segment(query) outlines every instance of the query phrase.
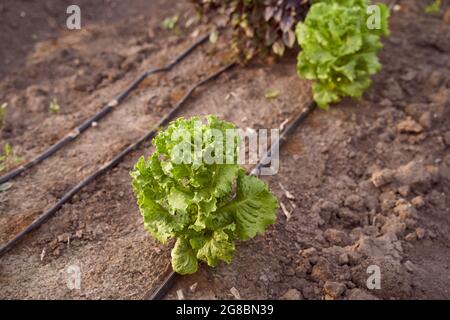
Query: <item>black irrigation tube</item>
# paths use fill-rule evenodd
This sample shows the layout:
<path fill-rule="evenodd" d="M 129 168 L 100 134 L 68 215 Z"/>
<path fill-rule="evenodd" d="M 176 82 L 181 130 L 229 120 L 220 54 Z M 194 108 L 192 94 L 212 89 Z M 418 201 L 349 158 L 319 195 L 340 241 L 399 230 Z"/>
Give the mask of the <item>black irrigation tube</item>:
<path fill-rule="evenodd" d="M 262 167 L 269 163 L 271 158 L 274 153 L 279 151 L 282 146 L 299 125 L 304 121 L 307 117 L 316 107 L 316 102 L 311 102 L 300 111 L 294 119 L 283 131 L 278 139 L 271 145 L 270 152 L 267 152 L 263 158 L 259 162 L 252 170 L 250 174 L 252 175 L 259 176 Z"/>
<path fill-rule="evenodd" d="M 132 91 L 136 89 L 141 82 L 149 76 L 155 74 L 169 71 L 193 52 L 198 47 L 209 39 L 209 33 L 200 38 L 192 45 L 172 61 L 161 67 L 159 67 L 146 71 L 137 78 L 121 93 L 114 99 L 112 100 L 97 113 L 86 120 L 64 137 L 30 161 L 19 167 L 0 177 L 0 185 L 14 178 L 30 168 L 38 164 L 48 158 L 69 143 L 77 138 L 81 134 L 90 128 L 94 122 L 97 122 L 112 111 L 117 106 L 127 98 Z"/>
<path fill-rule="evenodd" d="M 251 171 L 251 175 L 259 176 L 262 167 L 268 164 L 272 154 L 278 151 L 286 141 L 296 129 L 307 117 L 316 107 L 316 102 L 310 102 L 306 107 L 302 109 L 292 122 L 287 126 L 278 139 L 272 145 L 270 149 L 254 168 Z M 172 270 L 169 274 L 164 280 L 161 285 L 150 294 L 145 296 L 144 295 L 144 299 L 151 300 L 159 300 L 163 299 L 179 277 L 181 276 Z"/>
<path fill-rule="evenodd" d="M 2 256 L 28 234 L 32 231 L 40 226 L 51 217 L 66 203 L 77 193 L 95 179 L 114 167 L 122 161 L 124 157 L 133 151 L 144 142 L 152 138 L 157 132 L 159 128 L 165 126 L 170 121 L 171 121 L 178 111 L 183 107 L 186 102 L 192 95 L 196 89 L 217 78 L 222 74 L 236 65 L 236 63 L 230 63 L 213 74 L 192 86 L 179 102 L 159 121 L 156 127 L 144 135 L 117 155 L 110 161 L 105 164 L 95 172 L 85 178 L 69 191 L 49 209 L 41 215 L 12 239 L 0 247 L 0 257 Z"/>

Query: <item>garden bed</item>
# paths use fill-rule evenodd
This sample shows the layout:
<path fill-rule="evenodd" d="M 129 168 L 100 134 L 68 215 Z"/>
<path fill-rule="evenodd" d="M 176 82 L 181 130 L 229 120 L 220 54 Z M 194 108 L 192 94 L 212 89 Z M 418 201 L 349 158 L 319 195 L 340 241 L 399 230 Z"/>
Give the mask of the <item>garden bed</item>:
<path fill-rule="evenodd" d="M 316 110 L 282 148 L 280 174 L 265 179 L 290 214 L 290 218 L 279 208 L 277 221 L 264 235 L 238 245 L 233 263 L 212 268 L 202 267 L 197 274 L 182 278 L 170 292 L 167 298 L 177 298 L 181 289 L 185 298 L 234 298 L 237 294 L 246 299 L 286 298 L 332 299 L 449 298 L 450 236 L 450 78 L 447 71 L 450 67 L 449 13 L 433 16 L 424 13 L 423 6 L 411 1 L 400 1 L 401 10 L 392 13 L 390 35 L 381 54 L 383 69 L 361 101 L 344 100 L 327 111 Z M 144 6 L 145 1 L 131 1 L 126 12 L 118 5 L 110 13 L 122 17 L 105 25 L 106 14 L 89 20 L 82 31 L 53 33 L 42 20 L 38 29 L 47 30 L 46 37 L 31 47 L 23 29 L 10 29 L 9 33 L 22 32 L 22 42 L 13 45 L 11 51 L 22 52 L 23 63 L 18 62 L 14 70 L 2 69 L 0 102 L 9 102 L 1 142 L 8 142 L 19 155 L 29 159 L 68 133 L 74 126 L 99 109 L 143 71 L 166 62 L 195 41 L 196 25 L 175 32 L 161 29 L 161 18 L 183 12 L 194 13 L 190 5 L 180 2 L 156 1 Z M 169 267 L 171 245 L 160 245 L 145 232 L 130 184 L 129 172 L 140 155 L 152 152 L 148 145 L 132 153 L 110 173 L 94 181 L 46 223 L 0 259 L 0 298 L 139 299 L 159 284 Z M 193 83 L 211 74 L 223 64 L 224 44 L 204 46 L 171 72 L 147 80 L 115 111 L 76 141 L 24 175 L 13 180 L 10 190 L 0 193 L 0 241 L 6 242 L 84 177 L 98 168 L 155 124 L 182 96 Z M 296 75 L 294 54 L 275 62 L 259 61 L 232 70 L 196 93 L 179 115 L 186 116 L 214 114 L 243 128 L 276 128 L 311 100 L 310 84 Z M 70 290 L 66 285 L 67 269 L 71 265 L 81 266 L 82 290 Z M 367 290 L 368 265 L 379 265 L 382 273 L 382 290 Z M 0 15 L 21 14 L 21 2 L 11 2 Z M 60 111 L 53 115 L 47 107 L 53 96 L 58 99 Z M 280 92 L 274 100 L 264 97 L 270 91 Z M 285 189 L 296 198 L 289 200 Z M 188 19 L 182 15 L 180 25 Z"/>

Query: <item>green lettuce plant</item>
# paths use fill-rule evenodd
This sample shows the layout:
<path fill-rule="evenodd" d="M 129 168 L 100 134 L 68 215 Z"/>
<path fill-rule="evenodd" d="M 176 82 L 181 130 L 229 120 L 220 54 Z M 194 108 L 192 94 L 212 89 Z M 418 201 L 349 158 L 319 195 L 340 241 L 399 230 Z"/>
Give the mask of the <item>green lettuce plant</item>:
<path fill-rule="evenodd" d="M 133 187 L 144 222 L 145 229 L 161 243 L 165 243 L 170 239 L 175 238 L 176 242 L 171 254 L 173 270 L 181 274 L 191 274 L 197 272 L 199 260 L 204 261 L 210 266 L 216 266 L 219 261 L 231 262 L 235 248 L 235 240 L 246 240 L 263 233 L 267 226 L 275 222 L 275 214 L 278 203 L 274 195 L 270 192 L 266 183 L 256 177 L 247 175 L 237 163 L 239 136 L 228 134 L 235 131 L 235 125 L 220 120 L 214 116 L 207 116 L 205 124 L 197 117 L 189 119 L 180 118 L 170 124 L 166 130 L 160 132 L 152 141 L 156 151 L 147 159 L 141 156 L 131 173 Z"/>
<path fill-rule="evenodd" d="M 297 39 L 302 49 L 298 57 L 297 71 L 302 77 L 314 81 L 313 88 L 314 99 L 320 107 L 327 108 L 330 103 L 338 102 L 343 97 L 348 96 L 360 99 L 364 92 L 371 84 L 370 76 L 376 73 L 382 68 L 377 55 L 378 51 L 382 48 L 380 37 L 389 35 L 388 24 L 389 10 L 384 4 L 377 4 L 378 17 L 370 6 L 371 0 L 314 0 L 304 22 L 298 22 L 296 29 Z M 373 19 L 379 17 L 378 25 Z"/>

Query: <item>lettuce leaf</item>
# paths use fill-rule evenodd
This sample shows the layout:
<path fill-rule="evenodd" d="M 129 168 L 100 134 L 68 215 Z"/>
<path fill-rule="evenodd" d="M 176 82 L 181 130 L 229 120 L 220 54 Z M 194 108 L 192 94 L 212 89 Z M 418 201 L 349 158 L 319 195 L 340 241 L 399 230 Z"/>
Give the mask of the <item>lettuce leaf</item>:
<path fill-rule="evenodd" d="M 220 229 L 213 232 L 212 236 L 204 240 L 201 247 L 197 250 L 197 258 L 207 262 L 209 266 L 216 266 L 221 260 L 227 263 L 231 263 L 235 249 L 235 246 L 231 236 L 224 231 L 224 229 Z"/>
<path fill-rule="evenodd" d="M 225 212 L 234 216 L 236 225 L 236 234 L 240 240 L 247 240 L 257 235 L 263 233 L 267 226 L 275 222 L 275 217 L 273 213 L 276 209 L 278 205 L 276 198 L 270 192 L 267 185 L 259 179 L 253 176 L 248 176 L 242 171 L 240 171 L 237 182 L 237 197 L 223 207 L 219 209 L 219 212 Z"/>
<path fill-rule="evenodd" d="M 172 260 L 172 264 L 174 271 L 182 275 L 195 273 L 198 268 L 198 261 L 196 255 L 189 242 L 184 238 L 178 238 L 173 249 L 171 253 Z"/>

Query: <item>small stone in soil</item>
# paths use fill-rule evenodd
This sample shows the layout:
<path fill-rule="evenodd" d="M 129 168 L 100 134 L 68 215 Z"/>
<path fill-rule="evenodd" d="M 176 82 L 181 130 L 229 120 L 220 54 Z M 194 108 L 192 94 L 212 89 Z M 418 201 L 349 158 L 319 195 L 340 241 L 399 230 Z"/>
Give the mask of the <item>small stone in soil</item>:
<path fill-rule="evenodd" d="M 411 201 L 411 202 L 416 208 L 420 208 L 424 206 L 425 204 L 424 200 L 422 196 L 418 196 L 414 198 Z"/>
<path fill-rule="evenodd" d="M 300 292 L 296 289 L 289 289 L 281 298 L 281 300 L 301 300 L 302 298 L 302 296 Z"/>
<path fill-rule="evenodd" d="M 398 189 L 399 194 L 403 196 L 404 197 L 408 197 L 410 193 L 411 189 L 410 186 L 406 185 L 407 186 L 403 186 Z"/>
<path fill-rule="evenodd" d="M 339 255 L 338 260 L 339 265 L 347 265 L 349 262 L 349 257 L 347 253 L 341 253 L 343 254 Z"/>
<path fill-rule="evenodd" d="M 417 228 L 415 231 L 418 239 L 420 240 L 424 238 L 426 233 L 425 229 L 421 228 Z"/>
<path fill-rule="evenodd" d="M 83 234 L 83 230 L 81 229 L 79 230 L 77 230 L 75 234 L 75 237 L 78 238 L 82 238 Z"/>
<path fill-rule="evenodd" d="M 332 244 L 342 246 L 348 245 L 349 239 L 346 233 L 342 231 L 334 229 L 327 229 L 324 233 L 325 239 Z"/>
<path fill-rule="evenodd" d="M 317 249 L 313 247 L 306 249 L 300 251 L 300 255 L 306 258 L 309 258 L 313 256 L 317 255 Z"/>
<path fill-rule="evenodd" d="M 403 221 L 410 218 L 415 218 L 417 215 L 415 208 L 409 203 L 404 203 L 397 205 L 394 209 L 394 211 L 398 216 Z"/>
<path fill-rule="evenodd" d="M 433 117 L 431 113 L 432 112 L 424 112 L 419 119 L 419 122 L 424 128 L 429 129 L 432 127 Z"/>
<path fill-rule="evenodd" d="M 327 295 L 334 299 L 336 299 L 343 295 L 346 289 L 346 287 L 344 284 L 336 282 L 328 281 L 327 281 L 324 286 L 324 290 Z"/>
<path fill-rule="evenodd" d="M 413 272 L 414 270 L 414 266 L 412 262 L 408 260 L 408 261 L 405 262 L 404 265 L 406 269 L 410 272 Z"/>
<path fill-rule="evenodd" d="M 311 272 L 311 278 L 315 281 L 317 282 L 326 281 L 331 277 L 331 272 L 329 264 L 326 259 L 320 259 L 317 263 L 313 268 Z"/>
<path fill-rule="evenodd" d="M 358 211 L 362 210 L 364 206 L 363 199 L 362 201 L 361 197 L 355 194 L 352 194 L 347 197 L 344 202 L 345 206 Z"/>
<path fill-rule="evenodd" d="M 407 118 L 409 119 L 404 120 L 397 124 L 397 131 L 401 133 L 413 133 L 415 134 L 420 133 L 423 131 L 423 127 L 418 123 L 412 119 L 411 118 Z"/>
<path fill-rule="evenodd" d="M 298 260 L 296 270 L 295 268 L 295 273 L 297 277 L 301 278 L 304 277 L 311 272 L 312 267 L 310 262 L 307 258 L 303 258 L 303 257 Z"/>
<path fill-rule="evenodd" d="M 384 225 L 381 229 L 382 233 L 385 234 L 393 234 L 399 237 L 403 236 L 404 233 L 406 229 L 406 224 L 402 222 L 398 218 L 394 216 L 395 217 L 389 218 L 387 219 L 385 224 Z"/>
<path fill-rule="evenodd" d="M 415 232 L 412 232 L 410 233 L 405 236 L 405 240 L 409 242 L 412 242 L 416 240 L 417 238 L 417 236 Z"/>
<path fill-rule="evenodd" d="M 371 180 L 375 187 L 381 187 L 392 182 L 393 180 L 393 174 L 392 170 L 386 169 L 382 169 L 384 170 L 377 171 L 372 174 L 372 176 Z"/>
<path fill-rule="evenodd" d="M 400 167 L 395 171 L 394 176 L 397 181 L 403 185 L 412 185 L 410 186 L 417 185 L 428 186 L 434 179 L 433 174 L 434 176 L 436 170 L 432 170 L 427 167 L 419 161 L 412 161 L 407 164 Z"/>
<path fill-rule="evenodd" d="M 69 237 L 70 239 L 70 235 L 69 233 L 65 233 L 63 234 L 62 234 L 57 237 L 59 243 L 60 242 L 64 242 L 68 241 Z"/>

